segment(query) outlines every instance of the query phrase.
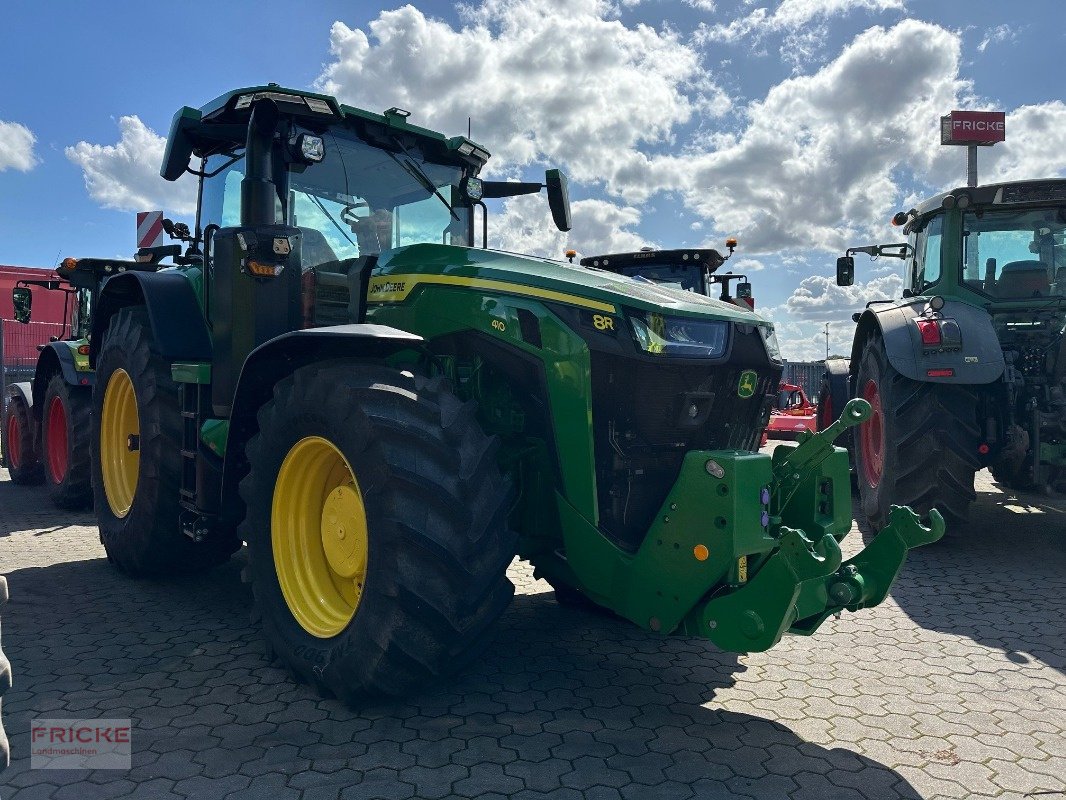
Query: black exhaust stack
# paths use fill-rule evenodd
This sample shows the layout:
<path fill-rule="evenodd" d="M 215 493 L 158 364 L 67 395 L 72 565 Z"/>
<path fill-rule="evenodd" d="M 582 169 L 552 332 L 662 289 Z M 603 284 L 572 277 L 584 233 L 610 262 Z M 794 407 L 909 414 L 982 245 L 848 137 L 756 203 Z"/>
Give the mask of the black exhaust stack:
<path fill-rule="evenodd" d="M 281 120 L 276 102 L 262 98 L 253 105 L 247 133 L 245 157 L 245 176 L 241 183 L 241 226 L 218 229 L 212 238 L 210 299 L 213 342 L 213 351 L 211 399 L 215 416 L 228 417 L 238 377 L 247 355 L 256 347 L 273 338 L 301 327 L 303 323 L 301 296 L 301 231 L 278 220 L 279 201 L 276 178 L 286 178 L 274 175 L 274 137 Z"/>
<path fill-rule="evenodd" d="M 269 99 L 260 99 L 253 104 L 247 133 L 245 157 L 245 176 L 241 183 L 241 225 L 250 227 L 276 223 L 277 192 L 273 172 L 273 141 L 279 120 L 279 110 L 276 103 Z"/>

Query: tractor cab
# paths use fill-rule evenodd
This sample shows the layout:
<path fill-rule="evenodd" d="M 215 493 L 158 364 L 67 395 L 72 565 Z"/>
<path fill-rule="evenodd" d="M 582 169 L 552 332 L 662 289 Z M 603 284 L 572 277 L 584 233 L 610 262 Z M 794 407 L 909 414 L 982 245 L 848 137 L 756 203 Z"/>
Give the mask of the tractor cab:
<path fill-rule="evenodd" d="M 709 296 L 709 276 L 725 263 L 729 256 L 723 256 L 715 249 L 682 249 L 660 250 L 643 247 L 640 251 L 599 255 L 582 258 L 579 263 L 583 267 L 603 270 L 703 295 Z M 731 256 L 735 244 L 728 249 Z"/>
<path fill-rule="evenodd" d="M 715 272 L 733 255 L 737 242 L 731 238 L 725 241 L 730 255 L 723 256 L 715 249 L 684 249 L 658 250 L 647 248 L 634 252 L 599 255 L 582 258 L 579 263 L 586 268 L 603 270 L 645 281 L 707 296 L 714 296 L 714 287 L 721 287 L 716 299 L 739 306 L 746 311 L 755 308 L 750 285 L 745 275 Z M 731 294 L 731 284 L 737 282 L 735 294 Z M 567 256 L 572 259 L 575 253 L 568 251 Z"/>

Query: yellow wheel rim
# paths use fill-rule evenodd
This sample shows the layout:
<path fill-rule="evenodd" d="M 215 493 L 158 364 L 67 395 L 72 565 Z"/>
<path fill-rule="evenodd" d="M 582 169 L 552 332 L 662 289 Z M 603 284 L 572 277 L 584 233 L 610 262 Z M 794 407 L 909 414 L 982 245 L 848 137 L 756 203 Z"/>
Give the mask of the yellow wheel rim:
<path fill-rule="evenodd" d="M 368 525 L 361 492 L 351 467 L 336 446 L 324 438 L 313 436 L 298 441 L 285 456 L 276 480 L 271 511 L 271 542 L 276 573 L 287 606 L 302 628 L 315 637 L 329 638 L 342 632 L 353 617 L 361 600 L 367 572 L 368 548 Z"/>
<path fill-rule="evenodd" d="M 110 376 L 104 396 L 101 414 L 100 457 L 105 494 L 112 513 L 119 518 L 124 518 L 129 512 L 137 487 L 139 468 L 140 429 L 136 396 L 131 379 L 126 370 L 118 369 Z"/>

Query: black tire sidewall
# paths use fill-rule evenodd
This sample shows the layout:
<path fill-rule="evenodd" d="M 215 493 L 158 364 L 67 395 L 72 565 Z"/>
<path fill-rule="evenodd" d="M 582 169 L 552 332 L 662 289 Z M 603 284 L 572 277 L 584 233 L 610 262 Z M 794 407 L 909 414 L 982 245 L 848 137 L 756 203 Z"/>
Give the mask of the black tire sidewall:
<path fill-rule="evenodd" d="M 20 396 L 9 398 L 2 422 L 3 426 L 2 431 L 4 450 L 10 476 L 13 483 L 24 485 L 37 484 L 43 480 L 42 465 L 40 461 L 40 454 L 35 435 L 35 426 L 32 412 Z M 7 440 L 8 422 L 11 416 L 16 417 L 19 436 L 20 464 L 16 466 L 11 463 L 8 449 L 10 446 Z"/>
<path fill-rule="evenodd" d="M 72 434 L 73 430 L 73 420 L 71 410 L 71 399 L 69 387 L 62 375 L 57 373 L 49 380 L 42 409 L 41 426 L 41 456 L 44 463 L 46 481 L 51 488 L 62 487 L 70 478 L 70 471 L 73 465 L 72 450 L 74 442 Z M 50 460 L 48 456 L 49 450 L 50 428 L 50 411 L 52 402 L 57 396 L 62 404 L 67 432 L 66 472 L 61 481 L 55 481 L 51 469 Z"/>
<path fill-rule="evenodd" d="M 92 486 L 101 538 L 110 559 L 128 572 L 138 575 L 180 571 L 201 566 L 195 559 L 193 543 L 180 531 L 177 480 L 180 470 L 179 441 L 167 441 L 162 414 L 163 393 L 173 391 L 159 365 L 153 363 L 151 331 L 144 308 L 136 307 L 120 311 L 112 318 L 98 357 L 92 411 Z M 118 517 L 112 511 L 104 486 L 99 448 L 104 397 L 111 378 L 118 369 L 125 369 L 131 381 L 137 405 L 140 447 L 137 484 L 131 506 L 125 517 Z M 175 396 L 172 414 L 178 414 Z M 180 416 L 171 423 L 178 425 Z"/>
<path fill-rule="evenodd" d="M 89 426 L 85 424 L 91 415 L 91 392 L 86 388 L 70 385 L 61 373 L 56 373 L 49 381 L 42 410 L 41 425 L 41 455 L 43 471 L 54 503 L 61 508 L 68 509 L 80 508 L 90 505 L 92 500 L 89 460 Z M 50 408 L 54 397 L 59 397 L 63 407 L 67 431 L 66 473 L 58 483 L 53 480 L 48 454 L 49 450 Z M 83 412 L 85 420 L 79 425 Z"/>
<path fill-rule="evenodd" d="M 893 410 L 894 406 L 890 384 L 897 373 L 889 363 L 880 338 L 874 337 L 869 340 L 863 350 L 856 376 L 855 396 L 862 398 L 867 382 L 872 381 L 876 386 L 880 400 L 883 437 L 881 474 L 877 487 L 871 487 L 866 477 L 863 428 L 864 423 L 854 429 L 853 435 L 855 459 L 855 470 L 862 510 L 872 524 L 879 527 L 886 524 L 891 501 L 891 492 L 885 488 L 892 485 L 892 478 L 897 472 L 897 449 L 892 446 L 894 439 Z"/>
<path fill-rule="evenodd" d="M 355 649 L 370 653 L 381 648 L 374 642 L 375 622 L 388 612 L 383 596 L 395 566 L 395 557 L 386 543 L 394 539 L 384 508 L 381 488 L 388 479 L 388 467 L 369 440 L 369 424 L 358 407 L 346 407 L 341 418 L 332 417 L 327 411 L 295 395 L 284 411 L 284 420 L 271 426 L 263 433 L 247 511 L 248 553 L 255 580 L 256 599 L 261 605 L 263 626 L 275 648 L 285 648 L 287 652 L 279 653 L 302 678 L 313 683 L 320 683 L 324 672 L 342 653 Z M 338 448 L 354 472 L 364 502 L 369 533 L 366 583 L 354 617 L 344 630 L 330 638 L 319 638 L 306 631 L 292 614 L 284 598 L 275 567 L 271 528 L 274 481 L 267 476 L 277 477 L 286 456 L 295 444 L 308 436 L 321 436 Z"/>

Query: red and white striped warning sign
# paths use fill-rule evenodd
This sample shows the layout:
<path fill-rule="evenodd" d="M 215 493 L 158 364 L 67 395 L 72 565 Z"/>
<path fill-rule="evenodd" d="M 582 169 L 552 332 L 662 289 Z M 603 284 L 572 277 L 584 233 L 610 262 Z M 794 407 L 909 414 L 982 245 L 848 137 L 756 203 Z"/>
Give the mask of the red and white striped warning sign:
<path fill-rule="evenodd" d="M 138 212 L 136 216 L 137 226 L 137 248 L 155 247 L 163 244 L 165 235 L 162 225 L 163 211 L 150 211 L 148 212 Z"/>

